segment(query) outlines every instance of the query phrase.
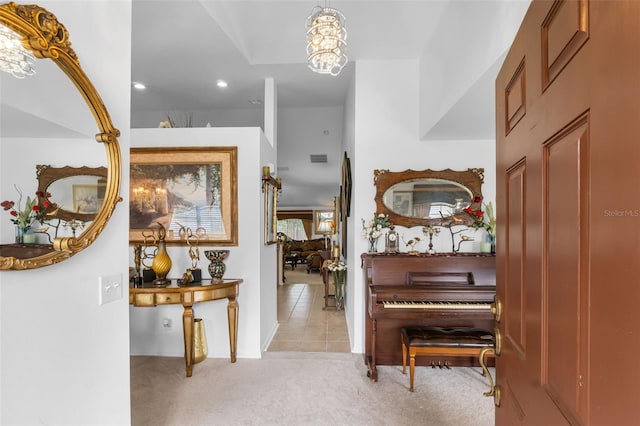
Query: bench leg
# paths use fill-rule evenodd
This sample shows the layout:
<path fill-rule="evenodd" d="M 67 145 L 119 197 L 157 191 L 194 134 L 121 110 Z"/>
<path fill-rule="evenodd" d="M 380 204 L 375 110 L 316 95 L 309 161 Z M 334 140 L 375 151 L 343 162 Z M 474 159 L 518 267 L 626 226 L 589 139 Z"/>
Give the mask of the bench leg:
<path fill-rule="evenodd" d="M 415 362 L 416 352 L 410 349 L 410 391 L 413 392 L 414 390 L 414 380 L 415 366 Z"/>
<path fill-rule="evenodd" d="M 480 352 L 479 357 L 479 361 L 483 371 L 482 375 L 488 377 L 490 384 L 490 389 L 488 392 L 484 392 L 483 395 L 488 397 L 489 396 L 495 396 L 495 388 L 493 379 L 486 365 L 485 356 L 490 352 L 494 354 L 496 353 L 493 347 L 489 346 L 484 348 Z"/>
<path fill-rule="evenodd" d="M 406 355 L 407 347 L 405 342 L 403 338 L 402 341 L 402 374 L 406 374 Z"/>

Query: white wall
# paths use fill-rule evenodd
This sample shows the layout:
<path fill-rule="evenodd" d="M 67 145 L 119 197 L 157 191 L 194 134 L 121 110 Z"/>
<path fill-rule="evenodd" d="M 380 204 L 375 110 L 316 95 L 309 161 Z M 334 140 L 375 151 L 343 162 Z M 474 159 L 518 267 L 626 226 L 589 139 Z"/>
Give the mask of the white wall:
<path fill-rule="evenodd" d="M 353 196 L 352 216 L 349 220 L 348 266 L 350 271 L 347 287 L 347 312 L 353 352 L 363 353 L 364 349 L 364 320 L 366 313 L 365 292 L 360 264 L 360 254 L 367 251 L 367 241 L 361 238 L 361 219 L 369 220 L 375 213 L 373 169 L 388 169 L 393 171 L 434 169 L 439 170 L 448 168 L 459 170 L 476 167 L 485 167 L 485 182 L 482 188 L 486 201 L 495 200 L 495 156 L 493 141 L 420 141 L 418 135 L 418 123 L 419 63 L 414 60 L 392 62 L 372 61 L 360 61 L 357 65 L 353 99 L 353 129 L 345 132 L 348 153 L 352 151 Z M 408 228 L 398 227 L 397 231 L 407 239 L 421 234 L 421 227 Z M 441 251 L 450 251 L 450 245 L 443 236 L 439 236 L 435 247 Z M 379 250 L 383 249 L 384 243 L 382 237 L 379 241 Z M 474 251 L 480 251 L 474 246 L 466 249 Z M 405 246 L 401 244 L 402 251 L 406 251 Z M 388 81 L 395 81 L 389 86 Z"/>
<path fill-rule="evenodd" d="M 164 110 L 136 112 L 136 117 L 132 117 L 131 128 L 158 128 L 160 122 L 166 120 L 168 115 L 172 119 L 177 127 L 187 127 L 186 124 L 189 119 L 191 120 L 191 127 L 206 127 L 207 123 L 212 127 L 259 127 L 264 128 L 264 113 L 263 108 L 247 108 L 241 109 L 224 109 L 181 111 L 166 111 Z"/>
<path fill-rule="evenodd" d="M 260 253 L 259 270 L 261 278 L 260 293 L 260 309 L 259 313 L 260 327 L 260 345 L 261 351 L 266 351 L 268 346 L 276 332 L 278 327 L 277 318 L 277 287 L 280 282 L 279 272 L 281 263 L 277 259 L 277 244 L 264 245 L 264 198 L 265 194 L 260 193 L 259 204 L 262 207 L 260 215 L 256 215 L 254 210 L 251 215 L 253 217 L 260 216 L 260 221 L 259 232 L 254 236 L 253 244 L 257 244 L 260 248 Z M 262 171 L 262 166 L 269 164 L 277 164 L 277 149 L 269 142 L 264 134 L 261 134 L 260 155 L 260 171 Z M 247 269 L 251 269 L 253 265 L 258 265 L 258 262 L 246 262 Z M 255 310 L 252 315 L 258 316 Z"/>
<path fill-rule="evenodd" d="M 0 331 L 1 335 L 0 362 L 1 389 L 0 410 L 0 423 L 10 425 L 52 424 L 81 425 L 98 424 L 125 425 L 130 423 L 128 320 L 127 297 L 102 306 L 98 306 L 98 276 L 121 274 L 126 278 L 128 260 L 126 248 L 128 216 L 125 202 L 118 206 L 99 238 L 90 246 L 70 259 L 55 265 L 28 271 L 0 271 Z M 72 44 L 86 73 L 98 90 L 116 127 L 121 130 L 120 145 L 125 153 L 129 148 L 129 138 L 131 1 L 116 2 L 40 1 L 40 5 L 52 11 L 69 31 Z M 0 144 L 1 183 L 2 199 L 13 198 L 12 183 L 24 184 L 25 190 L 34 180 L 33 166 L 21 166 L 7 149 L 25 141 L 3 139 Z M 68 162 L 74 158 L 74 152 L 68 149 L 68 142 L 49 138 L 46 143 L 57 148 L 57 153 L 50 154 L 47 163 Z M 128 156 L 123 156 L 123 169 L 128 170 Z M 123 187 L 128 187 L 128 177 L 124 176 Z M 65 108 L 65 100 L 60 98 L 60 108 Z M 3 232 L 2 241 L 12 238 Z M 24 150 L 27 158 L 34 151 Z M 96 159 L 89 157 L 86 163 L 92 163 Z M 87 144 L 96 144 L 95 140 L 88 140 Z"/>
<path fill-rule="evenodd" d="M 488 69 L 503 55 L 510 46 L 531 0 L 515 0 L 491 3 L 493 7 L 487 7 L 486 2 L 449 2 L 435 32 L 441 36 L 431 40 L 424 50 L 421 58 L 420 71 L 420 83 L 417 89 L 420 101 L 419 109 L 420 113 L 419 135 L 426 135 L 429 131 L 465 94 L 482 75 Z M 473 50 L 468 49 L 470 38 L 475 40 Z M 497 31 L 486 31 L 486 28 L 497 28 Z M 443 35 L 447 37 L 445 44 L 442 39 Z M 482 43 L 478 43 L 478 38 L 483 38 Z M 459 26 L 461 22 L 465 23 L 464 27 Z"/>
<path fill-rule="evenodd" d="M 225 260 L 226 268 L 225 277 L 238 277 L 245 281 L 240 285 L 238 339 L 237 356 L 241 358 L 260 358 L 262 345 L 270 338 L 268 332 L 276 328 L 276 272 L 275 245 L 265 247 L 262 243 L 263 234 L 261 178 L 263 162 L 274 162 L 273 149 L 259 128 L 175 128 L 171 129 L 131 129 L 131 147 L 209 146 L 238 146 L 238 246 L 222 247 L 230 250 L 230 256 Z M 131 355 L 183 356 L 182 317 L 182 305 L 141 308 L 129 307 Z M 195 304 L 194 311 L 196 316 L 204 319 L 210 357 L 229 358 L 226 300 Z M 179 278 L 191 264 L 186 248 L 170 246 L 168 250 L 172 260 L 172 267 L 168 277 Z M 199 265 L 204 277 L 208 277 L 208 261 L 203 257 Z M 172 327 L 168 329 L 162 326 L 165 318 L 171 319 Z M 133 265 L 133 254 L 130 248 L 130 265 Z M 212 248 L 201 246 L 199 252 Z"/>

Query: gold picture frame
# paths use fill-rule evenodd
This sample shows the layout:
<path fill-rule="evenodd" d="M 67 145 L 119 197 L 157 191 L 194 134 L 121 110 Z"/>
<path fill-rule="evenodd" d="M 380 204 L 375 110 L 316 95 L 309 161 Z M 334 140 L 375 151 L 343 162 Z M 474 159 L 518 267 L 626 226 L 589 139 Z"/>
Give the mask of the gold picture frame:
<path fill-rule="evenodd" d="M 335 210 L 314 210 L 314 233 L 320 235 L 330 235 L 336 233 L 337 219 Z M 324 229 L 325 225 L 329 228 Z"/>
<path fill-rule="evenodd" d="M 130 148 L 130 243 L 145 243 L 143 231 L 162 224 L 167 231 L 165 240 L 168 245 L 180 245 L 186 243 L 187 228 L 201 236 L 199 240 L 199 245 L 234 246 L 238 245 L 237 168 L 237 147 L 177 147 L 155 148 Z"/>
<path fill-rule="evenodd" d="M 270 174 L 263 174 L 262 181 L 262 190 L 264 194 L 264 245 L 269 245 L 277 243 L 277 210 L 278 194 L 281 189 L 281 180 L 273 178 Z"/>
<path fill-rule="evenodd" d="M 101 206 L 104 196 L 104 185 L 90 184 L 72 184 L 73 202 L 73 212 L 80 214 L 94 214 L 98 212 Z"/>

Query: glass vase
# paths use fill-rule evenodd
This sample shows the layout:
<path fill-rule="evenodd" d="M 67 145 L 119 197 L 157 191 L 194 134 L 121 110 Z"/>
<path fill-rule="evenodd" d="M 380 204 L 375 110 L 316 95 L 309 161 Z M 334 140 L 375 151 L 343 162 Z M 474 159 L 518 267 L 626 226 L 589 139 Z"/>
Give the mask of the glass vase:
<path fill-rule="evenodd" d="M 37 234 L 32 231 L 31 229 L 27 229 L 23 234 L 23 240 L 24 244 L 36 244 L 37 242 Z"/>
<path fill-rule="evenodd" d="M 24 236 L 28 229 L 17 225 L 15 229 L 15 243 L 18 244 L 24 244 Z"/>
<path fill-rule="evenodd" d="M 335 291 L 335 302 L 336 310 L 344 310 L 344 271 L 333 271 L 333 276 Z"/>
<path fill-rule="evenodd" d="M 369 238 L 369 243 L 368 252 L 371 253 L 377 253 L 377 238 Z"/>

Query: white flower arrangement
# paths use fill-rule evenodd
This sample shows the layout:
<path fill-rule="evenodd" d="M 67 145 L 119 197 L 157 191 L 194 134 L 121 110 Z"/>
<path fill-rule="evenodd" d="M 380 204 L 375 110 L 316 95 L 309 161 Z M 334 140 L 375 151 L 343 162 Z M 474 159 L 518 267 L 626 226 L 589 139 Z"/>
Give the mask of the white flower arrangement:
<path fill-rule="evenodd" d="M 391 225 L 388 215 L 382 213 L 375 215 L 367 224 L 363 218 L 362 220 L 362 237 L 370 240 L 374 240 L 378 238 L 382 235 L 382 229 L 390 227 Z"/>
<path fill-rule="evenodd" d="M 329 271 L 334 272 L 339 272 L 347 270 L 347 266 L 344 262 L 340 261 L 332 261 L 328 266 Z"/>

